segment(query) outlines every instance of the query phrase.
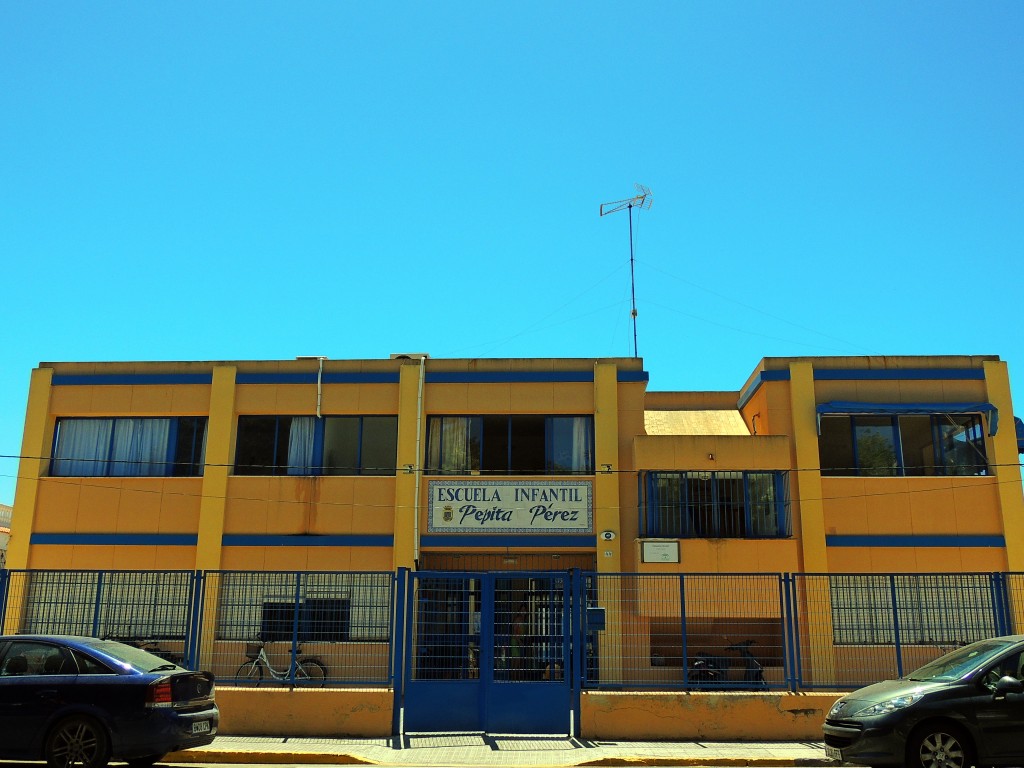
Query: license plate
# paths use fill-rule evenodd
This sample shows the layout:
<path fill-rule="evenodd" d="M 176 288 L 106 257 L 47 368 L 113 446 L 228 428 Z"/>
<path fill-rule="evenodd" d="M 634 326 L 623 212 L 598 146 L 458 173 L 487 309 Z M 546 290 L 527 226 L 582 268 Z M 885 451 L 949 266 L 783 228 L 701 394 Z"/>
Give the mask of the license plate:
<path fill-rule="evenodd" d="M 833 747 L 829 746 L 825 746 L 825 751 L 826 757 L 838 761 L 842 762 L 842 754 L 840 749 Z"/>
<path fill-rule="evenodd" d="M 198 721 L 192 723 L 192 733 L 195 734 L 206 733 L 210 732 L 211 724 L 210 726 L 210 721 Z"/>

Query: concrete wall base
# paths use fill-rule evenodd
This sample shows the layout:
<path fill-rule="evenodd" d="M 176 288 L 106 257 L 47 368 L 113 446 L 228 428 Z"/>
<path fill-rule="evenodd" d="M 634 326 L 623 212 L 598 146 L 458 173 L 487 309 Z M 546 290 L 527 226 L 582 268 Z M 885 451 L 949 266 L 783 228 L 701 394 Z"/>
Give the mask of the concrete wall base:
<path fill-rule="evenodd" d="M 221 714 L 220 733 L 227 735 L 293 736 L 300 737 L 378 737 L 391 735 L 394 692 L 389 689 L 373 689 L 245 688 L 217 687 L 216 698 Z"/>
<path fill-rule="evenodd" d="M 821 727 L 827 713 L 841 693 L 683 692 L 617 692 L 592 691 L 581 694 L 581 737 L 592 739 L 653 740 L 691 739 L 713 741 L 821 741 Z"/>
<path fill-rule="evenodd" d="M 591 691 L 581 694 L 580 736 L 587 739 L 746 741 L 820 741 L 821 726 L 829 709 L 841 693 L 665 692 Z M 391 736 L 394 693 L 391 689 L 218 688 L 216 696 L 221 712 L 220 734 L 230 735 L 318 737 L 382 737 Z"/>

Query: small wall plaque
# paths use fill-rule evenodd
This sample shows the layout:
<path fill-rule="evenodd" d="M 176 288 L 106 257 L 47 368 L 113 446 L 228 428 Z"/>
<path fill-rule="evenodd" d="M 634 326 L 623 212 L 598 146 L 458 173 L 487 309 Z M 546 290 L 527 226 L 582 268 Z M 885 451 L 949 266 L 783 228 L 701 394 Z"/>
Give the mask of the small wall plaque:
<path fill-rule="evenodd" d="M 680 563 L 679 545 L 678 541 L 642 541 L 642 562 L 649 563 Z"/>

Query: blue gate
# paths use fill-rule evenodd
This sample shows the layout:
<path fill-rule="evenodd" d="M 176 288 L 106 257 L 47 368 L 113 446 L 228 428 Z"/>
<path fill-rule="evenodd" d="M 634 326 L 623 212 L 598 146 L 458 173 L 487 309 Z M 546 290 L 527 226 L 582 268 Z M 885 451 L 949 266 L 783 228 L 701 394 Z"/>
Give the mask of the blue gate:
<path fill-rule="evenodd" d="M 482 573 L 419 572 L 411 574 L 407 599 L 404 683 L 404 732 L 411 732 L 570 733 L 578 695 L 571 664 L 573 587 L 577 580 L 571 573 L 533 572 Z"/>

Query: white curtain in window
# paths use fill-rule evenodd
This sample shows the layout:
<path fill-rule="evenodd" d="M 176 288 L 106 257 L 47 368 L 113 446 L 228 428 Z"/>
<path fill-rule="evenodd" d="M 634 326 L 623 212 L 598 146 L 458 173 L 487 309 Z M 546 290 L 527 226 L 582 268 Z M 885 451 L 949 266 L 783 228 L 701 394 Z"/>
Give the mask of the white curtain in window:
<path fill-rule="evenodd" d="M 593 432 L 591 428 L 592 420 L 588 417 L 577 416 L 573 418 L 573 432 L 572 464 L 571 471 L 576 472 L 588 472 L 593 471 Z"/>
<path fill-rule="evenodd" d="M 171 420 L 162 418 L 126 418 L 115 420 L 114 425 L 110 475 L 114 476 L 163 476 L 171 474 L 168 459 L 168 444 Z"/>
<path fill-rule="evenodd" d="M 54 453 L 53 474 L 57 476 L 102 476 L 107 474 L 107 462 L 113 425 L 113 419 L 61 419 L 58 426 L 58 435 Z"/>
<path fill-rule="evenodd" d="M 429 423 L 428 443 L 429 447 L 428 466 L 432 471 L 468 472 L 476 467 L 472 447 L 472 417 L 442 417 L 433 419 Z"/>
<path fill-rule="evenodd" d="M 289 435 L 287 467 L 287 475 L 313 475 L 313 448 L 315 424 L 315 417 L 292 417 Z"/>

